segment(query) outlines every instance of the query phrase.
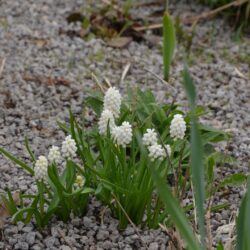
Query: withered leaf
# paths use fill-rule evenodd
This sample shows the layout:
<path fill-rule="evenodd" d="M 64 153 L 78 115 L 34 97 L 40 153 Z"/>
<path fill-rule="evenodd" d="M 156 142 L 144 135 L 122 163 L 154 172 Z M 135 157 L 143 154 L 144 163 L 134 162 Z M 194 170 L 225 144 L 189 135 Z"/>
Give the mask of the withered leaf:
<path fill-rule="evenodd" d="M 114 38 L 113 38 L 107 42 L 108 45 L 115 48 L 123 48 L 127 46 L 128 46 L 128 44 L 132 41 L 132 37 L 116 37 Z"/>

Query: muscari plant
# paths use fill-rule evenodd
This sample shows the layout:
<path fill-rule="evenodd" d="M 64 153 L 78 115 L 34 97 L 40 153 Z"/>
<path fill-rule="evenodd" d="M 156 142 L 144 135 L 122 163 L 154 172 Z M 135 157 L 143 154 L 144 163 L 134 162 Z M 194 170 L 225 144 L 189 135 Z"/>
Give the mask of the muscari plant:
<path fill-rule="evenodd" d="M 94 93 L 85 100 L 85 105 L 93 110 L 99 120 L 91 126 L 84 125 L 84 120 L 78 120 L 71 115 L 71 121 L 68 127 L 64 124 L 60 124 L 61 128 L 72 136 L 76 142 L 82 163 L 88 173 L 91 187 L 95 189 L 95 194 L 105 205 L 109 206 L 114 216 L 118 218 L 121 228 L 125 228 L 130 221 L 137 225 L 145 225 L 154 228 L 164 221 L 166 225 L 171 226 L 166 208 L 162 200 L 155 191 L 155 187 L 150 169 L 155 169 L 160 176 L 170 184 L 174 195 L 180 202 L 186 197 L 187 192 L 191 190 L 191 171 L 190 167 L 191 147 L 190 141 L 191 129 L 190 123 L 192 116 L 198 117 L 205 113 L 201 107 L 196 107 L 193 111 L 186 114 L 179 110 L 177 104 L 159 104 L 150 90 L 142 91 L 138 89 L 127 89 L 127 97 L 123 98 L 115 87 L 110 87 L 104 94 Z M 232 176 L 221 181 L 221 186 L 214 185 L 214 169 L 217 164 L 222 164 L 226 162 L 232 162 L 232 158 L 214 150 L 214 143 L 228 139 L 229 135 L 221 131 L 199 124 L 202 140 L 202 145 L 205 149 L 204 156 L 206 176 L 206 192 L 203 199 L 211 197 L 219 187 L 232 184 L 239 176 Z M 191 203 L 184 207 L 185 212 L 191 212 L 194 207 Z M 223 204 L 212 207 L 213 210 L 225 208 L 229 204 Z M 243 182 L 246 176 L 240 176 Z M 194 180 L 193 185 L 197 186 Z"/>
<path fill-rule="evenodd" d="M 8 210 L 12 216 L 14 222 L 21 221 L 28 223 L 30 222 L 32 218 L 35 218 L 37 225 L 41 228 L 48 224 L 51 219 L 54 215 L 66 222 L 70 217 L 72 215 L 82 216 L 86 213 L 88 201 L 88 194 L 94 191 L 92 189 L 87 187 L 87 179 L 77 169 L 80 168 L 74 160 L 77 150 L 75 141 L 74 141 L 69 134 L 62 143 L 61 149 L 56 146 L 52 146 L 50 149 L 47 157 L 42 155 L 36 158 L 29 145 L 27 138 L 26 137 L 25 144 L 28 152 L 29 152 L 32 162 L 31 166 L 27 164 L 1 148 L 0 149 L 0 153 L 8 158 L 32 175 L 37 188 L 37 193 L 20 193 L 19 197 L 20 201 L 20 205 L 15 203 L 10 190 L 7 190 L 7 195 L 1 195 L 4 202 Z"/>
<path fill-rule="evenodd" d="M 175 103 L 158 104 L 151 91 L 127 88 L 127 97 L 122 97 L 117 88 L 111 86 L 104 94 L 97 92 L 86 98 L 84 105 L 92 109 L 97 116 L 90 126 L 80 117 L 75 117 L 70 111 L 70 125 L 58 123 L 67 135 L 61 147 L 51 146 L 47 157 L 43 156 L 36 157 L 30 148 L 27 138 L 25 144 L 33 162 L 31 167 L 0 147 L 0 153 L 7 157 L 33 175 L 37 186 L 37 194 L 20 194 L 20 205 L 15 204 L 9 190 L 6 195 L 2 197 L 13 217 L 13 222 L 20 221 L 28 222 L 34 217 L 39 227 L 45 226 L 54 215 L 60 219 L 67 221 L 72 213 L 81 216 L 85 214 L 87 207 L 89 193 L 93 194 L 105 205 L 109 206 L 114 216 L 119 219 L 120 228 L 125 228 L 128 223 L 155 228 L 161 223 L 167 227 L 173 227 L 173 223 L 169 214 L 170 204 L 165 204 L 164 198 L 158 194 L 154 177 L 154 172 L 168 184 L 172 194 L 178 204 L 181 204 L 186 214 L 189 214 L 189 220 L 194 221 L 193 211 L 207 199 L 214 195 L 219 188 L 232 184 L 236 181 L 242 183 L 246 180 L 245 176 L 237 174 L 225 178 L 216 186 L 214 182 L 214 171 L 216 165 L 232 161 L 232 159 L 214 150 L 214 143 L 230 138 L 228 134 L 198 123 L 200 133 L 202 138 L 200 147 L 204 148 L 203 156 L 205 177 L 205 192 L 198 195 L 202 198 L 195 204 L 182 204 L 189 191 L 198 190 L 201 183 L 194 180 L 201 180 L 199 174 L 194 175 L 190 164 L 192 147 L 190 140 L 192 132 L 192 120 L 194 116 L 197 120 L 205 111 L 200 107 L 194 107 L 192 111 L 184 114 Z M 228 206 L 228 204 L 220 204 L 220 206 L 211 206 L 214 211 Z M 201 209 L 196 211 L 199 218 L 205 213 Z M 201 229 L 203 222 L 199 225 Z"/>

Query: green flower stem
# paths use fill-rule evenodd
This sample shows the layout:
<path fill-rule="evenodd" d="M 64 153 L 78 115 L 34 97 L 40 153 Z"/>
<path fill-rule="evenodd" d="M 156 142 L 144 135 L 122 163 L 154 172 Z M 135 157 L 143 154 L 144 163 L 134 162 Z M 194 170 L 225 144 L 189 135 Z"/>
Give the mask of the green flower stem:
<path fill-rule="evenodd" d="M 44 196 L 44 187 L 45 183 L 44 185 L 43 181 L 37 181 L 37 185 L 39 194 L 39 208 L 41 216 L 42 218 L 44 215 L 44 201 L 45 203 Z"/>
<path fill-rule="evenodd" d="M 180 193 L 178 192 L 180 192 L 179 187 L 180 186 L 179 181 L 181 177 L 182 173 L 181 174 L 182 166 L 183 155 L 185 148 L 186 144 L 186 140 L 184 140 L 183 143 L 182 147 L 180 152 L 178 165 L 176 173 L 177 173 L 176 176 L 177 177 L 176 182 L 176 189 L 175 191 L 177 196 L 180 197 Z"/>

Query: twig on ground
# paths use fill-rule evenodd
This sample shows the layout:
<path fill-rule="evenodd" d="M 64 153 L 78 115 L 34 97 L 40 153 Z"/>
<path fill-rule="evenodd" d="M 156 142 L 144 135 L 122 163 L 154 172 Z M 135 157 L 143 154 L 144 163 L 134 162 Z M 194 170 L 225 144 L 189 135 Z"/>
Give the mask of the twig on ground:
<path fill-rule="evenodd" d="M 51 73 L 48 77 L 46 76 L 33 75 L 24 73 L 22 77 L 24 79 L 22 80 L 29 81 L 38 82 L 38 83 L 50 85 L 59 85 L 68 86 L 70 85 L 70 81 L 66 79 L 62 78 L 60 78 L 56 77 L 52 78 Z"/>
<path fill-rule="evenodd" d="M 103 93 L 105 93 L 105 91 L 100 82 L 99 81 L 99 80 L 96 75 L 92 72 L 91 75 L 92 77 L 95 81 L 98 86 L 102 92 Z"/>
<path fill-rule="evenodd" d="M 249 0 L 236 0 L 234 1 L 219 7 L 213 10 L 206 12 L 202 13 L 202 14 L 192 18 L 190 20 L 191 23 L 196 22 L 197 22 L 202 19 L 206 19 L 211 17 L 217 14 L 222 11 L 234 6 L 239 6 L 247 2 Z"/>
<path fill-rule="evenodd" d="M 100 213 L 101 225 L 105 224 L 104 223 L 104 216 L 108 208 L 108 206 L 105 206 L 101 211 Z"/>
<path fill-rule="evenodd" d="M 71 243 L 66 239 L 65 234 L 61 229 L 58 229 L 58 232 L 64 241 L 69 247 L 71 250 L 75 250 L 74 249 Z"/>
<path fill-rule="evenodd" d="M 3 58 L 0 68 L 0 78 L 3 72 L 4 66 L 5 66 L 6 58 Z"/>
<path fill-rule="evenodd" d="M 205 216 L 206 221 L 207 233 L 207 249 L 213 249 L 213 239 L 211 227 L 211 215 L 212 201 L 213 199 L 212 198 L 209 200 L 207 212 Z"/>
<path fill-rule="evenodd" d="M 157 23 L 159 24 L 152 24 L 147 26 L 137 27 L 133 27 L 134 30 L 138 32 L 143 31 L 155 29 L 159 29 L 163 27 L 162 23 Z"/>
<path fill-rule="evenodd" d="M 127 64 L 126 65 L 123 71 L 120 82 L 122 84 L 123 83 L 126 76 L 130 68 L 131 64 L 129 63 Z"/>
<path fill-rule="evenodd" d="M 108 78 L 104 77 L 104 80 L 107 85 L 109 86 L 107 87 L 112 87 L 112 85 L 109 80 Z"/>
<path fill-rule="evenodd" d="M 194 215 L 194 231 L 197 231 L 198 224 L 197 217 L 196 202 L 194 195 L 194 190 L 192 181 L 190 180 L 191 187 L 192 193 L 193 206 L 194 208 L 193 207 Z"/>
<path fill-rule="evenodd" d="M 244 79 L 248 80 L 248 79 L 238 68 L 234 67 L 235 71 L 239 77 L 243 78 Z"/>
<path fill-rule="evenodd" d="M 176 94 L 177 94 L 177 90 L 168 82 L 163 79 L 153 72 L 147 68 L 144 68 L 144 70 L 152 74 L 155 78 L 159 80 L 163 83 L 170 87 L 174 92 Z"/>
<path fill-rule="evenodd" d="M 240 6 L 250 0 L 236 0 L 234 1 L 219 7 L 213 10 L 205 12 L 199 15 L 192 17 L 188 17 L 184 19 L 181 20 L 181 22 L 187 24 L 191 24 L 199 22 L 200 20 L 210 18 L 222 11 L 227 9 L 231 7 L 235 7 Z M 149 30 L 154 29 L 158 29 L 162 28 L 163 24 L 161 23 L 157 23 L 159 24 L 152 24 L 147 26 L 139 27 L 133 27 L 134 30 L 138 32 L 141 31 Z"/>
<path fill-rule="evenodd" d="M 182 240 L 178 232 L 173 230 L 169 230 L 165 225 L 159 223 L 160 228 L 169 236 L 170 240 L 172 243 L 172 248 L 170 245 L 170 249 L 183 249 L 184 247 L 183 241 Z"/>

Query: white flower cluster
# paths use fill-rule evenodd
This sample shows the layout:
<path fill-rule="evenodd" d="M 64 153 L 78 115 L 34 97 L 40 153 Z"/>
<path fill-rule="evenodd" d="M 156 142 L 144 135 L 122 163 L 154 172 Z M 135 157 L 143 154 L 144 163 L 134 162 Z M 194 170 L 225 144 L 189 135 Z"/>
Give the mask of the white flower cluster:
<path fill-rule="evenodd" d="M 57 164 L 61 164 L 63 160 L 63 158 L 72 158 L 76 156 L 77 146 L 76 148 L 76 143 L 74 139 L 72 139 L 71 135 L 68 135 L 62 143 L 61 151 L 60 148 L 58 146 L 54 146 L 54 144 L 50 149 L 48 155 L 48 159 L 50 164 L 54 163 Z"/>
<path fill-rule="evenodd" d="M 77 146 L 76 148 L 76 143 L 74 139 L 72 139 L 71 135 L 68 135 L 65 139 L 62 144 L 62 146 L 61 150 L 63 157 L 68 158 L 72 158 L 76 156 Z"/>
<path fill-rule="evenodd" d="M 115 118 L 119 117 L 120 112 L 121 100 L 121 95 L 118 90 L 114 87 L 110 87 L 105 94 L 104 99 L 104 110 L 110 110 Z"/>
<path fill-rule="evenodd" d="M 124 121 L 121 126 L 116 126 L 115 122 L 115 118 L 118 118 L 120 113 L 121 99 L 121 95 L 118 90 L 114 87 L 110 87 L 105 94 L 104 99 L 104 104 L 103 108 L 104 108 L 98 123 L 99 132 L 102 136 L 107 134 L 108 124 L 110 129 L 111 135 L 116 144 L 125 147 L 132 141 L 132 127 L 129 123 L 129 122 Z"/>
<path fill-rule="evenodd" d="M 39 156 L 35 164 L 34 171 L 35 179 L 41 181 L 46 181 L 48 177 L 47 175 L 48 163 L 48 162 L 45 156 Z"/>
<path fill-rule="evenodd" d="M 60 152 L 59 147 L 55 146 L 52 146 L 49 151 L 48 158 L 49 162 L 52 163 L 60 164 L 62 161 L 62 157 Z"/>
<path fill-rule="evenodd" d="M 109 110 L 104 110 L 102 113 L 98 123 L 99 127 L 99 132 L 101 135 L 105 135 L 107 132 L 107 130 L 108 124 L 111 132 L 112 130 L 115 126 L 114 117 L 111 111 Z"/>
<path fill-rule="evenodd" d="M 163 160 L 164 156 L 165 156 L 165 152 L 163 147 L 159 144 L 154 144 L 148 147 L 149 152 L 149 156 L 152 161 L 157 160 L 155 159 Z"/>
<path fill-rule="evenodd" d="M 176 114 L 171 122 L 170 127 L 170 135 L 174 140 L 180 139 L 182 140 L 184 138 L 186 129 L 186 123 L 182 115 L 180 114 Z"/>
<path fill-rule="evenodd" d="M 75 184 L 74 186 L 77 188 L 77 187 L 82 188 L 84 186 L 85 182 L 85 178 L 83 176 L 79 175 L 77 175 L 76 178 L 74 185 Z"/>
<path fill-rule="evenodd" d="M 126 145 L 130 144 L 132 140 L 132 127 L 129 122 L 124 121 L 121 126 L 118 126 L 114 127 L 111 133 L 113 138 L 116 143 L 117 144 L 123 147 L 126 147 Z"/>
<path fill-rule="evenodd" d="M 44 180 L 46 181 L 48 177 L 47 172 L 48 167 L 48 163 L 52 164 L 53 163 L 57 164 L 61 164 L 63 160 L 63 158 L 68 158 L 66 159 L 72 158 L 76 156 L 77 146 L 76 148 L 76 143 L 73 138 L 72 140 L 71 134 L 65 138 L 65 139 L 62 144 L 61 151 L 61 153 L 59 147 L 55 146 L 52 146 L 49 151 L 48 155 L 48 159 L 44 156 L 39 156 L 35 164 L 34 171 L 35 179 L 40 180 Z"/>
<path fill-rule="evenodd" d="M 161 145 L 157 143 L 157 134 L 154 129 L 147 129 L 145 134 L 143 136 L 142 140 L 144 145 L 147 146 L 147 147 L 149 151 L 149 158 L 153 161 L 157 159 L 162 160 L 166 157 L 166 153 L 165 149 Z M 165 145 L 164 147 L 165 147 L 167 151 L 169 156 L 171 155 L 171 149 L 169 145 Z"/>
<path fill-rule="evenodd" d="M 154 129 L 147 129 L 145 134 L 143 136 L 142 140 L 144 145 L 148 146 L 152 145 L 157 144 L 157 134 Z"/>

